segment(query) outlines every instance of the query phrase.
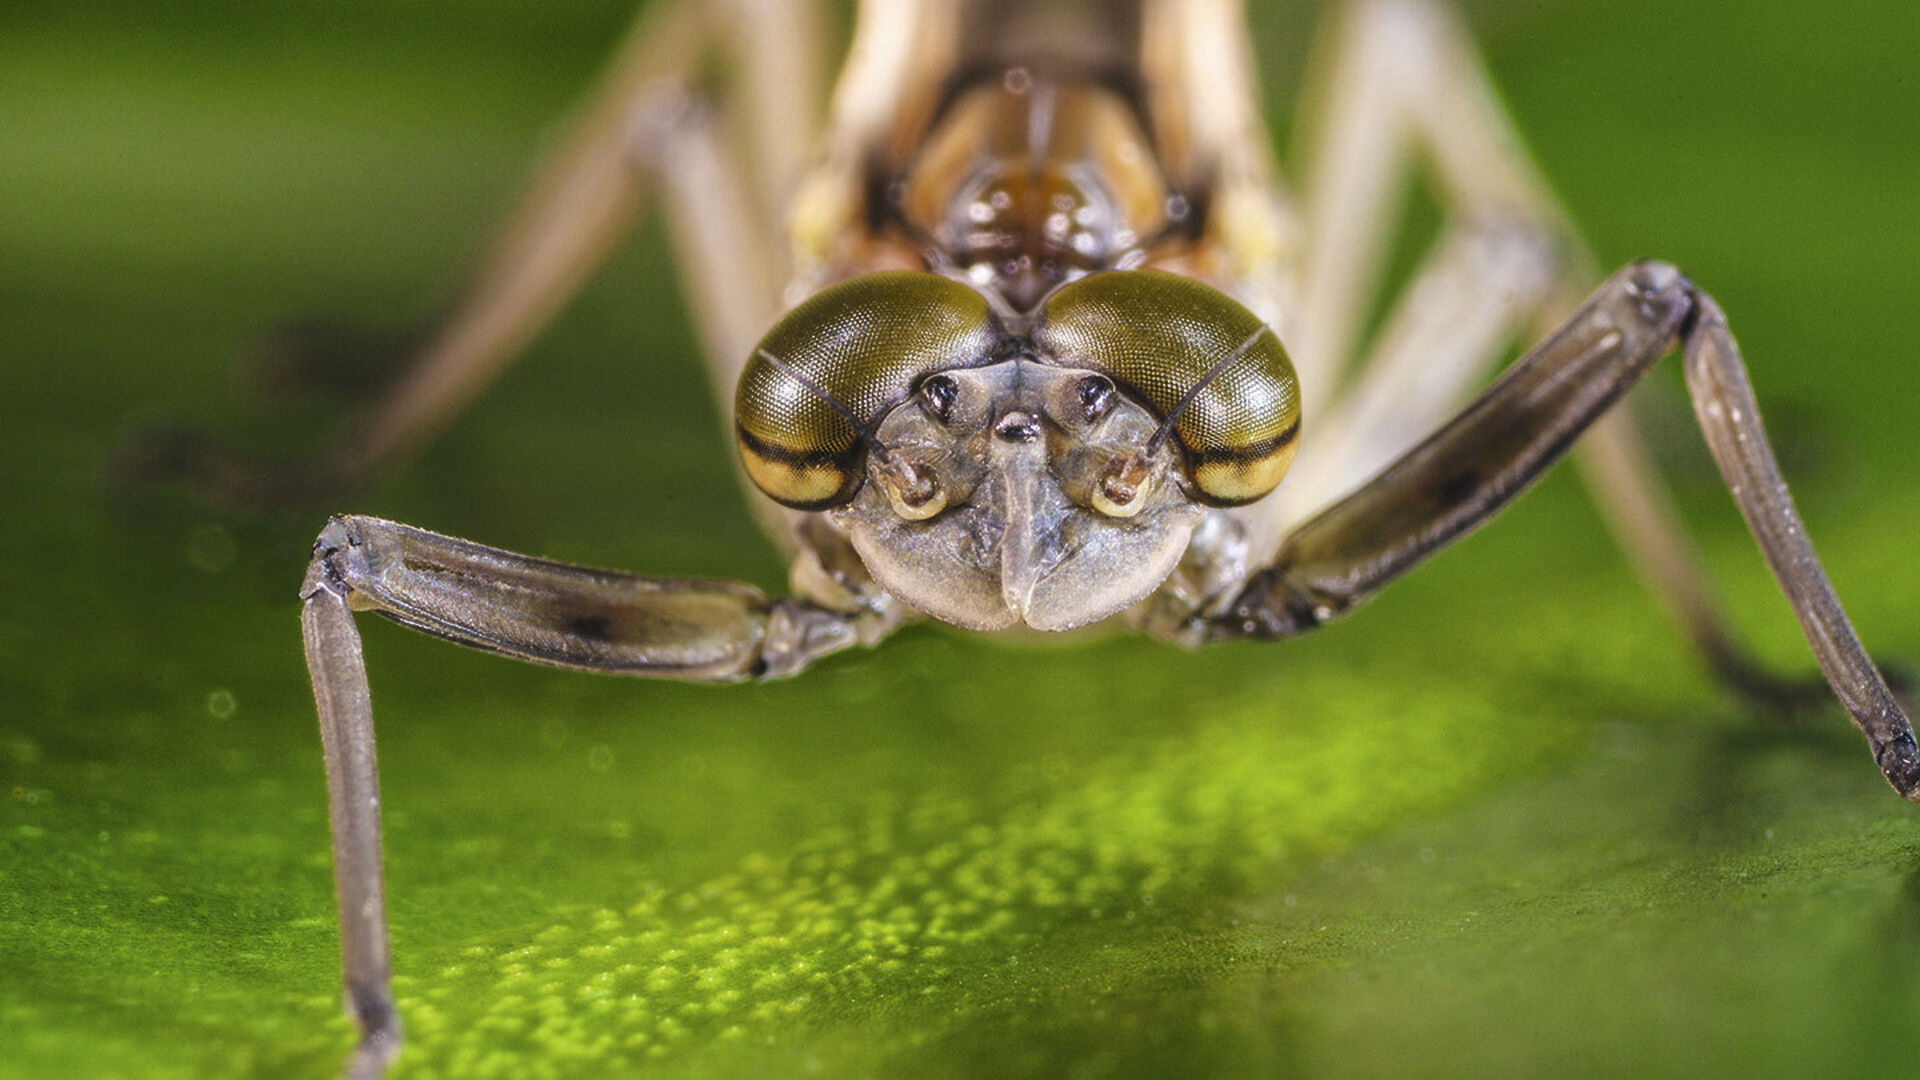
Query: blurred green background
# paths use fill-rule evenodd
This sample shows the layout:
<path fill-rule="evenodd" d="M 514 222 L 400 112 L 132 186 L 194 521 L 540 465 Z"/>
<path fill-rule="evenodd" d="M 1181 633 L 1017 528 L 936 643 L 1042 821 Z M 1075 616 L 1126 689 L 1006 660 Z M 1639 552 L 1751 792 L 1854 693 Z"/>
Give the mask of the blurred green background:
<path fill-rule="evenodd" d="M 585 677 L 512 665 L 375 625 L 365 630 L 381 730 L 397 984 L 413 1039 L 404 1076 L 833 1075 L 1701 1076 L 1910 1075 L 1920 1037 L 1920 824 L 1884 786 L 1838 710 L 1783 728 L 1716 692 L 1633 581 L 1571 474 L 1560 472 L 1494 525 L 1342 624 L 1298 642 L 1185 655 L 1143 640 L 1018 649 L 928 627 L 785 684 L 719 690 Z M 188 419 L 263 448 L 310 445 L 326 412 L 252 417 L 231 399 L 235 358 L 290 313 L 395 327 L 432 312 L 629 16 L 622 3 L 77 2 L 0 16 L 0 492 L 0 1076 L 326 1076 L 344 1049 L 320 759 L 295 625 L 294 589 L 322 515 L 228 517 L 171 494 L 117 498 L 103 476 L 114 443 L 145 420 Z M 1920 23 L 1907 0 L 1486 3 L 1468 12 L 1522 128 L 1606 263 L 1652 254 L 1679 262 L 1729 310 L 1810 526 L 1865 638 L 1886 658 L 1918 657 L 1920 324 Z M 780 584 L 784 575 L 737 500 L 660 231 L 650 226 L 442 442 L 350 507 L 561 559 Z M 1702 452 L 1670 370 L 1646 402 L 1680 498 L 1758 649 L 1802 669 L 1805 648 Z M 1302 4 L 1255 5 L 1270 102 L 1284 119 L 1312 17 Z"/>

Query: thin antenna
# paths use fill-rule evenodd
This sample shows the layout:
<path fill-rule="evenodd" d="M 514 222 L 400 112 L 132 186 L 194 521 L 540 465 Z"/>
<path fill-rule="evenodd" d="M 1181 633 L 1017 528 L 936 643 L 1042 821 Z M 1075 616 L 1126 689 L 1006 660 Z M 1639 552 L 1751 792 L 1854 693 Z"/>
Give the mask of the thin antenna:
<path fill-rule="evenodd" d="M 797 368 L 762 347 L 756 355 L 796 381 L 828 404 L 845 419 L 854 430 L 857 436 L 882 463 L 890 462 L 890 454 L 864 422 L 841 400 Z"/>
<path fill-rule="evenodd" d="M 1147 448 L 1149 452 L 1157 451 L 1164 442 L 1175 424 L 1205 387 L 1233 363 L 1244 356 L 1262 336 L 1272 332 L 1270 325 L 1263 324 L 1224 358 L 1214 364 L 1176 403 L 1148 443 Z"/>

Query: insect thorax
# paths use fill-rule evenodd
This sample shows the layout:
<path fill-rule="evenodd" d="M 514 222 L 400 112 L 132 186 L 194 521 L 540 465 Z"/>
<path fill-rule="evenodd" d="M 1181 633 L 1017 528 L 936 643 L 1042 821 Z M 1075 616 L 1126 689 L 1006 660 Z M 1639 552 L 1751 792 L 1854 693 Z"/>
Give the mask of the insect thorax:
<path fill-rule="evenodd" d="M 1189 198 L 1173 188 L 1161 170 L 1140 103 L 1120 81 L 1016 66 L 984 72 L 952 93 L 938 112 L 918 150 L 885 185 L 876 209 L 887 226 L 918 246 L 929 268 L 958 273 L 975 286 L 999 296 L 1015 311 L 1029 311 L 1053 287 L 1091 272 L 1140 266 L 1164 249 L 1187 242 L 1197 216 Z"/>

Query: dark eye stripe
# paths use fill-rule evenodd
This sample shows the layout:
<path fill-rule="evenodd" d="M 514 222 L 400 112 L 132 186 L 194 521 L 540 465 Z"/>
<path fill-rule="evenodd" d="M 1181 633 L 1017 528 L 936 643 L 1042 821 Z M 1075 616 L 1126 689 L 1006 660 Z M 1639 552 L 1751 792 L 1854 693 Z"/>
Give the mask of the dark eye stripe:
<path fill-rule="evenodd" d="M 1287 448 L 1297 441 L 1300 433 L 1300 424 L 1297 418 L 1291 427 L 1270 439 L 1238 446 L 1217 446 L 1200 455 L 1207 462 L 1253 463 L 1266 459 Z"/>
<path fill-rule="evenodd" d="M 795 469 L 814 469 L 845 466 L 850 455 L 845 452 L 838 453 L 822 449 L 797 449 L 763 441 L 743 427 L 736 425 L 736 434 L 744 451 L 767 462 Z"/>

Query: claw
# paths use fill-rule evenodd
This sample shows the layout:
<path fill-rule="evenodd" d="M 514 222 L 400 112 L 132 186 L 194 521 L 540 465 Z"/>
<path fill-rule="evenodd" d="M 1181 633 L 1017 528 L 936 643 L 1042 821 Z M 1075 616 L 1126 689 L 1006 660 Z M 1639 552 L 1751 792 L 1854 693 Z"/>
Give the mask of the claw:
<path fill-rule="evenodd" d="M 1905 733 L 1878 748 L 1876 758 L 1883 774 L 1894 789 L 1909 801 L 1920 802 L 1920 749 L 1911 733 Z"/>

